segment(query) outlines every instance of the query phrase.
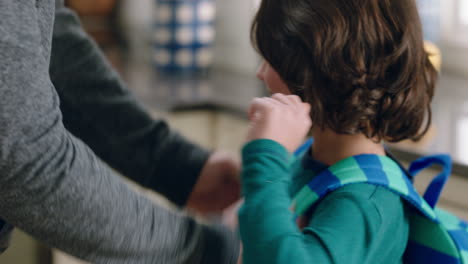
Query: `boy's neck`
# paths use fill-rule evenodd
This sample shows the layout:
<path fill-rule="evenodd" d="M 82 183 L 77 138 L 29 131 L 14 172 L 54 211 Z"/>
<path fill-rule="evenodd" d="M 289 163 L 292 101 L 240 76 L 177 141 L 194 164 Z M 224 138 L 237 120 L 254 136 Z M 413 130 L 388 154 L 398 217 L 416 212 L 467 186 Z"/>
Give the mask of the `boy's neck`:
<path fill-rule="evenodd" d="M 332 165 L 341 160 L 353 156 L 363 154 L 368 154 L 385 155 L 385 149 L 381 143 L 377 143 L 361 134 L 353 135 L 338 134 L 329 129 L 324 129 L 314 128 L 313 130 L 314 142 L 311 155 L 314 159 L 328 165 Z"/>

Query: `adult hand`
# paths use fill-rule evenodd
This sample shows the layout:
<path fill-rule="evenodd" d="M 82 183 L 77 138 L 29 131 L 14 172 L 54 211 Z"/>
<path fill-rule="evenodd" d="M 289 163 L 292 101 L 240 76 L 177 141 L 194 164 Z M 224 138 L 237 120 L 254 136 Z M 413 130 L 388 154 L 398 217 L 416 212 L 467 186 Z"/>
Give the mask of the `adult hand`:
<path fill-rule="evenodd" d="M 188 200 L 187 205 L 188 208 L 202 214 L 208 214 L 220 212 L 236 201 L 240 198 L 240 178 L 239 174 L 240 170 L 240 162 L 233 157 L 233 155 L 223 152 L 213 152 L 205 164 L 201 172 L 198 180 Z"/>
<path fill-rule="evenodd" d="M 228 227 L 233 230 L 237 230 L 238 228 L 238 213 L 240 208 L 244 202 L 244 199 L 241 199 L 236 202 L 227 208 L 222 212 L 221 218 L 222 224 Z"/>
<path fill-rule="evenodd" d="M 241 199 L 223 211 L 221 220 L 223 225 L 227 226 L 228 227 L 234 231 L 237 232 L 238 228 L 238 213 L 240 208 L 244 202 L 244 201 L 245 200 Z M 241 264 L 242 262 L 242 254 L 243 248 L 241 243 L 240 248 L 240 250 L 238 259 L 237 264 Z"/>
<path fill-rule="evenodd" d="M 250 126 L 247 137 L 247 141 L 251 141 L 257 139 L 271 139 L 283 145 L 289 152 L 293 152 L 302 143 L 312 124 L 310 117 L 310 105 L 302 102 L 298 96 L 294 95 L 274 94 L 271 98 L 267 97 L 254 99 L 250 107 L 249 112 Z"/>

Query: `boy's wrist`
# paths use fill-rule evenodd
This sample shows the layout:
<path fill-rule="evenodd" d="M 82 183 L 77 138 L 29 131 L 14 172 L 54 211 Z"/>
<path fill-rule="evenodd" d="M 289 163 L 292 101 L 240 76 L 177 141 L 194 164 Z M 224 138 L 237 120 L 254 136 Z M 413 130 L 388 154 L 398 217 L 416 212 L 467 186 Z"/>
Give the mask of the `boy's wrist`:
<path fill-rule="evenodd" d="M 276 141 L 269 139 L 256 139 L 246 143 L 243 147 L 241 153 L 243 162 L 247 161 L 252 155 L 267 154 L 272 155 L 285 161 L 285 162 L 289 162 L 291 155 L 287 149 L 283 145 Z"/>
<path fill-rule="evenodd" d="M 242 150 L 242 154 L 243 166 L 241 175 L 242 177 L 242 190 L 243 194 L 246 198 L 256 192 L 278 182 L 287 183 L 290 177 L 289 167 L 291 156 L 287 150 L 280 144 L 272 140 L 266 139 L 258 139 L 250 142 L 245 145 Z"/>

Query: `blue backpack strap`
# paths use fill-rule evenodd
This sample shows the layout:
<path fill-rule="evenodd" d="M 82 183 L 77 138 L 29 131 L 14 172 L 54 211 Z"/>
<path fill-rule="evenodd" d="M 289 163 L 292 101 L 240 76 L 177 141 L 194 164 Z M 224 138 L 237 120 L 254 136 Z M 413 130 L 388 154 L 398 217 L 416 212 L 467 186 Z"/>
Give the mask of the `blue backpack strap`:
<path fill-rule="evenodd" d="M 423 157 L 415 161 L 410 165 L 409 169 L 409 173 L 415 176 L 421 171 L 435 164 L 441 165 L 442 169 L 441 173 L 436 176 L 431 182 L 424 193 L 423 197 L 430 206 L 434 209 L 439 198 L 443 188 L 449 177 L 451 173 L 452 167 L 452 160 L 450 156 L 446 154 L 437 154 L 439 155 L 434 155 Z"/>
<path fill-rule="evenodd" d="M 455 264 L 468 263 L 468 227 L 466 222 L 451 214 L 435 207 L 444 186 L 448 179 L 451 173 L 452 163 L 451 156 L 444 154 L 439 154 L 420 158 L 412 163 L 408 171 L 414 176 L 424 169 L 436 164 L 442 166 L 442 170 L 429 184 L 423 196 L 425 201 L 434 209 L 439 221 L 439 224 L 432 223 L 428 220 L 420 216 L 413 214 L 410 217 L 410 237 L 404 258 L 407 263 L 422 264 L 434 263 Z"/>
<path fill-rule="evenodd" d="M 311 137 L 305 141 L 299 148 L 297 148 L 293 154 L 294 156 L 298 156 L 309 149 L 312 145 L 314 141 L 313 137 Z"/>
<path fill-rule="evenodd" d="M 316 202 L 331 192 L 345 185 L 359 183 L 367 183 L 382 186 L 399 195 L 405 200 L 411 204 L 422 214 L 431 220 L 437 223 L 437 218 L 434 211 L 419 195 L 416 191 L 410 180 L 405 176 L 405 172 L 390 158 L 383 156 L 365 154 L 347 158 L 338 162 L 320 173 L 298 192 L 293 201 L 293 206 L 296 218 L 303 214 Z"/>

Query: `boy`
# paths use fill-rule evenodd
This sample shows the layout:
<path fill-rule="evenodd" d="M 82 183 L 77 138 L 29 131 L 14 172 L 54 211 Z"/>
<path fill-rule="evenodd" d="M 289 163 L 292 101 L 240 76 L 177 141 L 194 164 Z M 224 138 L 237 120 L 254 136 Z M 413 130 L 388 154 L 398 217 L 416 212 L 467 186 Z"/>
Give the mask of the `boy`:
<path fill-rule="evenodd" d="M 264 61 L 257 75 L 275 95 L 271 98 L 255 99 L 250 110 L 251 127 L 247 139 L 248 143 L 243 149 L 243 190 L 246 200 L 239 214 L 241 234 L 244 248 L 244 263 L 348 263 L 401 263 L 408 239 L 408 217 L 404 210 L 406 206 L 399 196 L 383 187 L 366 184 L 354 184 L 343 187 L 329 194 L 310 210 L 302 230 L 294 223 L 290 206 L 294 195 L 317 174 L 339 161 L 362 154 L 374 155 L 378 159 L 386 155 L 382 141 L 395 142 L 406 139 L 417 140 L 425 134 L 431 122 L 430 104 L 436 79 L 436 72 L 424 50 L 420 22 L 414 0 L 340 0 L 314 1 L 306 0 L 284 1 L 263 0 L 252 26 L 252 38 Z M 300 143 L 309 128 L 308 106 L 300 102 L 299 97 L 310 105 L 314 145 L 290 165 L 290 154 Z"/>

